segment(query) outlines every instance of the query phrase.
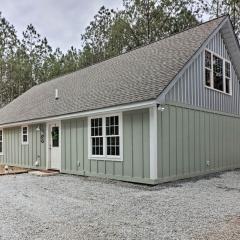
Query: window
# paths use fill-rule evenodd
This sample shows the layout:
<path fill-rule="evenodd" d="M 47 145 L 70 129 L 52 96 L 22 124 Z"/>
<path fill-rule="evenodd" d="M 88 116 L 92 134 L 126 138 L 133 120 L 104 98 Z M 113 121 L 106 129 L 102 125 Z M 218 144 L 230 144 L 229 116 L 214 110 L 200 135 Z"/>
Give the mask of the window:
<path fill-rule="evenodd" d="M 228 94 L 231 94 L 231 66 L 230 62 L 220 57 L 208 50 L 205 50 L 205 84 L 206 86 Z"/>
<path fill-rule="evenodd" d="M 3 152 L 3 131 L 1 128 L 0 133 L 0 154 L 4 153 Z"/>
<path fill-rule="evenodd" d="M 91 158 L 110 159 L 120 159 L 121 152 L 122 148 L 121 143 L 121 126 L 122 122 L 120 114 L 116 114 L 114 115 L 102 117 L 90 118 L 89 123 L 89 133 L 90 137 L 89 142 L 89 157 Z"/>
<path fill-rule="evenodd" d="M 51 130 L 52 138 L 52 147 L 59 147 L 59 128 L 58 126 L 54 126 L 53 128 L 52 126 L 52 132 Z"/>
<path fill-rule="evenodd" d="M 22 144 L 28 144 L 28 127 L 27 126 L 23 126 L 22 129 Z"/>

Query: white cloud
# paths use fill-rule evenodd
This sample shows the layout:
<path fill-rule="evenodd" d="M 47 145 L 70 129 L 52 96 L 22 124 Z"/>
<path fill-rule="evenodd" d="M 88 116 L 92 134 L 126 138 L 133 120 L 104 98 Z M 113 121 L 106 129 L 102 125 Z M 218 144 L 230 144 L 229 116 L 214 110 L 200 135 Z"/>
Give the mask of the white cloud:
<path fill-rule="evenodd" d="M 14 25 L 20 36 L 28 24 L 32 23 L 36 29 L 42 36 L 46 36 L 51 46 L 55 48 L 60 47 L 64 52 L 72 46 L 79 48 L 81 47 L 81 33 L 83 33 L 85 28 L 92 19 L 94 15 L 99 9 L 103 5 L 110 8 L 121 8 L 122 0 L 71 0 L 43 0 L 39 1 L 27 0 L 1 0 L 1 10 L 4 17 Z"/>

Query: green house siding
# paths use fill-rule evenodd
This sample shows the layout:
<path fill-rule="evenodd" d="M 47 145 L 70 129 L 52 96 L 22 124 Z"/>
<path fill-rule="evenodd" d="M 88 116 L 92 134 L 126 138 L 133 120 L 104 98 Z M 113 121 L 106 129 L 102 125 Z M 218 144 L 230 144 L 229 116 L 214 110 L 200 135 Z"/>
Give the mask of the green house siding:
<path fill-rule="evenodd" d="M 41 139 L 41 134 L 39 131 L 35 131 L 38 125 L 28 125 L 28 144 L 22 144 L 21 137 L 21 127 L 7 128 L 3 129 L 3 154 L 0 158 L 0 164 L 4 164 L 13 165 L 32 168 L 36 168 L 35 163 L 36 161 L 40 162 L 38 168 L 42 168 L 42 169 L 46 168 L 46 149 L 45 128 L 45 124 L 39 125 L 43 134 L 43 138 L 44 142 L 42 144 Z"/>
<path fill-rule="evenodd" d="M 87 118 L 82 118 L 62 121 L 61 125 L 62 127 L 62 172 L 98 176 L 104 176 L 118 179 L 136 181 L 147 181 L 150 172 L 149 167 L 149 109 L 125 112 L 123 114 L 123 162 L 104 160 L 96 160 L 88 159 L 88 122 Z"/>
<path fill-rule="evenodd" d="M 228 115 L 195 109 L 190 109 L 183 106 L 173 106 L 168 105 L 163 112 L 158 111 L 158 178 L 163 181 L 165 180 L 176 179 L 198 175 L 205 174 L 209 172 L 215 172 L 220 170 L 231 169 L 240 167 L 240 118 Z"/>

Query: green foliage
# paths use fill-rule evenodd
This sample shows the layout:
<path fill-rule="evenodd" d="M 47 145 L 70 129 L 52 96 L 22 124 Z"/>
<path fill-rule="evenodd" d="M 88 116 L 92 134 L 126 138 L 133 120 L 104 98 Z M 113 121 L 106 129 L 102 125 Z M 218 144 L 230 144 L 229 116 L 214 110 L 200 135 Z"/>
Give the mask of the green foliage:
<path fill-rule="evenodd" d="M 236 35 L 240 38 L 240 1 L 238 0 L 212 0 L 212 1 L 209 7 L 209 11 L 212 17 L 217 17 L 223 15 L 229 15 L 232 21 L 235 31 Z"/>

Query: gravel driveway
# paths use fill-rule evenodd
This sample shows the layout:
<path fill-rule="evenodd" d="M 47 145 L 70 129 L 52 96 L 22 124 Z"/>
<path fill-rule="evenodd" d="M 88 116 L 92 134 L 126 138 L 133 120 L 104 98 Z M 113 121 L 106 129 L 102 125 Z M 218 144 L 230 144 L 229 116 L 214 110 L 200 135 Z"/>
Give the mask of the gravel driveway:
<path fill-rule="evenodd" d="M 184 181 L 152 187 L 112 181 L 65 175 L 61 175 L 49 177 L 39 177 L 26 174 L 0 177 L 0 239 L 29 239 L 33 240 L 40 239 L 125 239 L 240 239 L 240 171 L 234 171 L 198 180 Z"/>

